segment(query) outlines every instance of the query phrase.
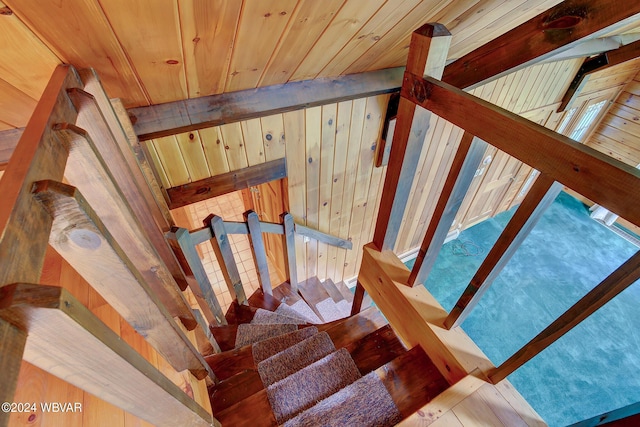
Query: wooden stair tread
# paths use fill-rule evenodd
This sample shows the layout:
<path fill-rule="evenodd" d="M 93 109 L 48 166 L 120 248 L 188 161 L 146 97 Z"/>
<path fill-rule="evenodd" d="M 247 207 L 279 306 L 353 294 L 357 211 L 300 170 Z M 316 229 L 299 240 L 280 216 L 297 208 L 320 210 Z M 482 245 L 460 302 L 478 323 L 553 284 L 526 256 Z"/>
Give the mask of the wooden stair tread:
<path fill-rule="evenodd" d="M 304 300 L 311 308 L 318 317 L 324 321 L 322 315 L 316 307 L 316 304 L 331 297 L 324 288 L 317 277 L 312 277 L 300 283 L 298 287 L 300 294 Z"/>
<path fill-rule="evenodd" d="M 254 370 L 256 369 L 252 354 L 251 345 L 236 349 L 205 357 L 205 360 L 214 372 L 219 380 L 223 381 L 245 370 Z"/>
<path fill-rule="evenodd" d="M 338 289 L 342 295 L 344 299 L 350 303 L 352 303 L 354 298 L 354 296 L 350 289 L 348 287 L 344 282 L 345 281 L 342 281 L 335 284 L 335 285 Z"/>
<path fill-rule="evenodd" d="M 356 341 L 346 346 L 360 372 L 363 376 L 389 362 L 407 352 L 401 342 L 392 329 L 390 325 L 386 325 Z"/>
<path fill-rule="evenodd" d="M 290 283 L 285 282 L 273 289 L 273 296 L 278 299 L 283 303 L 285 303 L 288 305 L 292 305 L 301 300 L 302 300 L 301 296 L 296 292 L 291 289 Z"/>
<path fill-rule="evenodd" d="M 358 369 L 363 376 L 391 361 L 397 357 L 407 352 L 389 325 L 384 325 L 382 328 L 375 330 L 358 340 L 350 343 L 345 347 L 351 355 Z M 214 413 L 222 411 L 256 393 L 264 388 L 256 367 L 238 373 L 215 386 L 210 387 L 209 392 L 211 403 Z M 249 350 L 245 353 L 250 353 L 250 345 Z"/>
<path fill-rule="evenodd" d="M 324 289 L 327 293 L 333 300 L 333 301 L 337 303 L 340 301 L 345 300 L 340 291 L 331 279 L 326 279 L 322 284 L 322 285 Z"/>
<path fill-rule="evenodd" d="M 252 369 L 243 371 L 223 381 L 216 385 L 209 388 L 209 394 L 212 410 L 214 414 L 218 413 L 238 402 L 245 399 L 251 395 L 256 393 L 264 388 L 258 372 Z"/>
<path fill-rule="evenodd" d="M 225 315 L 226 322 L 230 325 L 236 325 L 244 323 L 250 323 L 254 316 L 257 309 L 256 307 L 239 304 L 236 300 L 234 300 L 227 311 Z"/>
<path fill-rule="evenodd" d="M 235 346 L 236 337 L 238 325 L 223 325 L 225 326 L 210 327 L 210 329 L 214 338 L 218 344 L 222 352 L 233 350 Z"/>
<path fill-rule="evenodd" d="M 264 293 L 262 289 L 259 288 L 248 298 L 249 306 L 257 308 L 262 308 L 271 311 L 275 311 L 282 302 L 278 299 L 271 295 Z"/>
<path fill-rule="evenodd" d="M 376 370 L 376 374 L 380 377 L 398 408 L 403 418 L 408 417 L 449 387 L 448 383 L 421 347 L 417 346 Z"/>
<path fill-rule="evenodd" d="M 218 413 L 214 413 L 214 417 L 224 426 L 236 426 L 259 427 L 276 426 L 277 422 L 271 408 L 267 395 L 266 390 L 263 389 L 230 406 L 224 410 Z M 249 416 L 254 413 L 257 416 Z"/>
<path fill-rule="evenodd" d="M 376 308 L 372 307 L 357 314 L 357 315 L 342 319 L 329 323 L 316 326 L 320 332 L 325 331 L 329 334 L 337 348 L 346 346 L 350 343 L 360 339 L 372 332 L 389 323 Z"/>

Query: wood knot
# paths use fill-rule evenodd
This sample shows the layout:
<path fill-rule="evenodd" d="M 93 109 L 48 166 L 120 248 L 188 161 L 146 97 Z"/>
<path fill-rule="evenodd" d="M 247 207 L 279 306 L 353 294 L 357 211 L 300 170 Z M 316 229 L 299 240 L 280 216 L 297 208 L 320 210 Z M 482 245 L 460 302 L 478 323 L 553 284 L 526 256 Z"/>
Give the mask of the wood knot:
<path fill-rule="evenodd" d="M 174 65 L 179 64 L 179 61 L 175 60 L 167 60 L 166 63 L 170 65 Z"/>
<path fill-rule="evenodd" d="M 196 194 L 205 194 L 210 192 L 210 188 L 208 187 L 201 187 L 196 190 Z"/>
<path fill-rule="evenodd" d="M 13 14 L 12 10 L 8 7 L 4 7 L 0 8 L 0 15 L 8 16 L 13 15 Z"/>
<path fill-rule="evenodd" d="M 426 86 L 422 80 L 415 80 L 411 88 L 410 93 L 419 103 L 423 103 L 429 96 L 429 91 Z"/>

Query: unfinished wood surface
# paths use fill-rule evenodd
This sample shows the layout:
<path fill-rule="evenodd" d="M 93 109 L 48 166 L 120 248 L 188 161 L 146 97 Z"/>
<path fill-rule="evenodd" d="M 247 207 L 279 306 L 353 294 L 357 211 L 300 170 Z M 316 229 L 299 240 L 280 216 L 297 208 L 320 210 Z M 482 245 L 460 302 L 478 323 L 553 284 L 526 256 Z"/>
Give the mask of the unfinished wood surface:
<path fill-rule="evenodd" d="M 539 61 L 556 53 L 562 48 L 567 49 L 573 46 L 576 41 L 586 37 L 596 37 L 633 21 L 636 14 L 640 13 L 640 6 L 629 7 L 612 0 L 608 0 L 595 2 L 591 0 L 574 0 L 561 3 L 468 54 L 446 67 L 442 80 L 458 88 L 466 88 L 474 86 L 491 78 L 496 78 L 519 67 L 523 67 L 534 61 Z"/>
<path fill-rule="evenodd" d="M 334 246 L 349 250 L 352 249 L 353 246 L 351 241 L 327 234 L 317 230 L 299 224 L 295 224 L 295 231 L 297 234 L 311 238 L 323 243 Z"/>
<path fill-rule="evenodd" d="M 16 128 L 14 129 L 10 129 L 0 132 L 0 170 L 4 170 L 12 155 L 25 128 Z"/>
<path fill-rule="evenodd" d="M 502 364 L 489 374 L 489 378 L 494 382 L 499 382 L 565 334 L 639 279 L 640 279 L 640 251 L 636 253 L 613 272 L 546 328 Z"/>
<path fill-rule="evenodd" d="M 450 312 L 444 324 L 448 328 L 452 328 L 461 324 L 475 307 L 526 238 L 541 218 L 544 213 L 562 191 L 563 186 L 555 181 L 547 175 L 541 174 L 537 179 L 521 204 L 485 258 L 468 285 Z"/>
<path fill-rule="evenodd" d="M 611 158 L 540 126 L 494 106 L 443 83 L 430 78 L 423 79 L 412 76 L 413 82 L 418 85 L 424 85 L 423 89 L 430 92 L 429 98 L 420 101 L 407 90 L 403 90 L 403 94 L 455 124 L 464 126 L 466 130 L 518 159 L 551 176 L 558 181 L 615 212 L 631 222 L 640 223 L 640 209 L 632 204 L 625 203 L 633 194 L 628 194 L 627 189 L 637 188 L 640 184 L 640 172 Z M 538 141 L 535 147 L 529 145 L 509 143 L 515 135 L 526 140 Z M 471 116 L 475 120 L 467 120 Z M 597 186 L 591 184 L 598 181 Z"/>
<path fill-rule="evenodd" d="M 171 188 L 167 190 L 170 200 L 169 207 L 173 209 L 221 195 L 258 185 L 267 182 L 283 178 L 287 175 L 285 159 L 277 159 L 271 161 L 244 168 L 223 174 L 214 176 L 197 181 Z"/>
<path fill-rule="evenodd" d="M 4 198 L 0 210 L 0 286 L 23 281 L 30 282 L 37 282 L 41 272 L 52 219 L 30 195 L 33 182 L 44 179 L 62 179 L 69 151 L 69 145 L 60 142 L 52 128 L 54 124 L 62 121 L 75 122 L 76 112 L 66 95 L 66 88 L 83 87 L 74 69 L 68 66 L 59 66 L 55 71 L 13 155 L 12 160 L 0 180 L 0 191 Z"/>
<path fill-rule="evenodd" d="M 293 215 L 284 212 L 281 216 L 281 220 L 283 225 L 286 256 L 285 258 L 287 273 L 287 279 L 293 292 L 297 292 L 298 288 L 298 279 L 296 255 L 295 235 Z"/>
<path fill-rule="evenodd" d="M 254 211 L 249 211 L 244 213 L 245 220 L 249 229 L 249 240 L 255 265 L 258 271 L 258 278 L 260 286 L 264 292 L 270 295 L 273 293 L 271 285 L 266 252 L 259 220 L 258 216 Z"/>
<path fill-rule="evenodd" d="M 224 315 L 221 308 L 197 251 L 195 246 L 187 229 L 174 227 L 167 236 L 168 241 L 173 249 L 177 259 L 183 261 L 185 274 L 193 276 L 194 280 L 189 282 L 190 288 L 197 301 L 204 316 L 209 324 L 217 325 L 224 324 Z"/>
<path fill-rule="evenodd" d="M 112 306 L 142 335 L 179 371 L 188 369 L 201 380 L 207 375 L 206 364 L 195 348 L 175 323 L 170 314 L 146 282 L 145 279 L 83 197 L 74 187 L 51 181 L 41 182 L 37 186 L 35 194 L 53 219 L 52 229 L 49 242 L 101 295 Z"/>
<path fill-rule="evenodd" d="M 73 125 L 59 124 L 55 128 L 56 134 L 71 147 L 69 158 L 65 173 L 67 179 L 86 195 L 87 200 L 123 250 L 136 266 L 146 281 L 169 311 L 173 317 L 178 317 L 185 322 L 185 326 L 191 328 L 195 327 L 195 320 L 186 302 L 170 272 L 159 257 L 156 248 L 149 240 L 141 225 L 141 221 L 135 216 L 116 181 L 113 174 L 106 164 L 107 157 L 102 156 L 93 140 L 84 130 Z M 162 238 L 162 245 L 168 250 L 166 243 Z M 117 163 L 114 158 L 113 164 Z"/>
<path fill-rule="evenodd" d="M 363 74 L 289 83 L 253 90 L 249 90 L 197 98 L 191 100 L 130 109 L 136 133 L 141 140 L 145 140 L 219 125 L 319 105 L 334 103 L 338 101 L 397 91 L 401 85 L 403 69 L 395 68 Z"/>
<path fill-rule="evenodd" d="M 0 322 L 0 346 L 3 350 L 0 356 L 0 368 L 3 373 L 3 382 L 0 388 L 0 398 L 5 402 L 16 402 L 14 398 L 21 364 L 22 362 L 24 349 L 27 341 L 27 332 L 2 319 Z M 11 413 L 3 410 L 0 414 L 0 425 L 4 426 L 8 426 Z M 4 296 L 4 292 L 9 288 L 3 288 L 0 292 L 0 301 Z"/>
<path fill-rule="evenodd" d="M 211 215 L 204 220 L 205 224 L 209 226 L 213 235 L 210 241 L 217 259 L 221 268 L 222 273 L 230 295 L 233 300 L 237 300 L 240 305 L 246 303 L 247 299 L 241 280 L 239 272 L 235 261 L 223 220 L 219 216 Z"/>
<path fill-rule="evenodd" d="M 398 110 L 398 120 L 396 124 L 389 162 L 389 170 L 385 178 L 379 215 L 377 221 L 373 240 L 380 249 L 389 249 L 395 246 L 397 237 L 408 198 L 411 185 L 430 118 L 430 113 L 421 109 L 417 109 L 413 103 L 402 97 Z M 446 28 L 440 24 L 432 25 L 427 24 L 413 33 L 407 67 L 408 71 L 416 74 L 441 78 L 451 38 L 450 34 Z"/>
<path fill-rule="evenodd" d="M 0 317 L 17 322 L 29 331 L 29 339 L 25 348 L 25 360 L 115 405 L 156 425 L 179 426 L 187 422 L 193 425 L 210 426 L 213 420 L 210 415 L 156 369 L 63 288 L 20 284 L 5 289 Z M 148 407 L 154 407 L 154 411 L 149 411 Z"/>

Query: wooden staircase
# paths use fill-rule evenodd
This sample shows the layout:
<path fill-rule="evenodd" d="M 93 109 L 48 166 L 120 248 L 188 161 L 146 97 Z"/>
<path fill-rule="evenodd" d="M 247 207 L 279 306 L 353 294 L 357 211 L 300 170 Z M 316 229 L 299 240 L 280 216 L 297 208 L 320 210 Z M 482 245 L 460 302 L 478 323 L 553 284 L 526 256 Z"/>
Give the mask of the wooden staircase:
<path fill-rule="evenodd" d="M 299 329 L 317 327 L 319 332 L 326 332 L 337 349 L 345 348 L 353 359 L 362 376 L 374 371 L 382 381 L 403 418 L 412 414 L 429 401 L 450 386 L 425 353 L 418 346 L 407 351 L 379 311 L 373 306 L 356 315 L 319 325 L 304 324 L 298 325 Z M 220 381 L 208 388 L 214 417 L 223 425 L 236 426 L 270 426 L 277 425 L 266 391 L 253 358 L 251 345 L 235 348 L 235 335 L 240 324 L 250 323 L 259 308 L 275 312 L 281 304 L 295 304 L 301 298 L 286 283 L 275 288 L 273 297 L 259 289 L 248 299 L 249 305 L 232 304 L 226 315 L 227 325 L 210 328 L 223 352 L 204 358 Z M 323 292 L 328 294 L 324 286 L 316 278 L 301 285 L 302 294 L 313 301 L 309 295 L 324 296 Z M 346 301 L 339 291 L 333 295 L 341 301 Z M 352 408 L 363 412 L 367 408 Z"/>

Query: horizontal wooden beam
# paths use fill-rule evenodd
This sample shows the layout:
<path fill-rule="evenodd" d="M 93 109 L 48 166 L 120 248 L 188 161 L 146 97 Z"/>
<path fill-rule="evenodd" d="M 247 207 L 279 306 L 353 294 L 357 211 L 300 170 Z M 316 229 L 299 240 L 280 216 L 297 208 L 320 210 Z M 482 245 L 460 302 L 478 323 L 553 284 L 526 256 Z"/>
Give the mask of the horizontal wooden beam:
<path fill-rule="evenodd" d="M 353 246 L 352 242 L 349 240 L 340 238 L 305 226 L 300 224 L 295 224 L 294 228 L 297 234 L 311 238 L 323 243 L 345 249 L 351 250 Z"/>
<path fill-rule="evenodd" d="M 608 156 L 510 112 L 464 92 L 452 86 L 434 79 L 407 74 L 408 85 L 403 86 L 402 95 L 432 112 L 475 135 L 481 139 L 565 185 L 631 222 L 640 226 L 640 203 L 629 203 L 636 200 L 640 190 L 640 171 Z"/>
<path fill-rule="evenodd" d="M 169 188 L 167 192 L 169 199 L 169 208 L 174 209 L 222 195 L 286 177 L 286 160 L 282 158 L 263 163 L 203 179 L 190 183 L 175 187 Z"/>
<path fill-rule="evenodd" d="M 148 285 L 137 267 L 128 257 L 84 198 L 75 187 L 52 181 L 40 181 L 35 185 L 34 194 L 53 218 L 53 224 L 49 242 L 54 249 L 140 334 L 178 371 L 189 369 L 198 379 L 208 376 L 210 368 L 179 327 L 153 290 Z"/>
<path fill-rule="evenodd" d="M 329 78 L 292 82 L 276 85 L 149 106 L 134 108 L 128 110 L 137 135 L 141 141 L 258 117 L 342 101 L 398 91 L 402 82 L 402 74 L 405 69 L 401 67 Z"/>
<path fill-rule="evenodd" d="M 597 37 L 632 22 L 640 12 L 640 2 L 622 2 L 618 0 L 566 0 L 559 4 L 462 57 L 446 67 L 442 80 L 458 88 L 471 88 L 476 87 L 488 81 L 538 62 L 576 45 L 580 39 Z"/>
<path fill-rule="evenodd" d="M 614 50 L 602 53 L 594 57 L 585 60 L 573 79 L 563 97 L 557 112 L 563 112 L 572 105 L 573 101 L 577 98 L 587 81 L 587 77 L 595 72 L 609 68 L 640 57 L 640 40 L 638 40 Z"/>
<path fill-rule="evenodd" d="M 0 288 L 0 317 L 27 331 L 28 337 L 24 353 L 24 360 L 61 379 L 154 425 L 163 426 L 211 426 L 215 419 L 132 348 L 77 300 L 64 288 L 38 285 L 18 284 Z"/>
<path fill-rule="evenodd" d="M 630 258 L 552 323 L 512 356 L 489 374 L 489 378 L 495 383 L 505 378 L 529 360 L 549 346 L 562 336 L 602 307 L 616 296 L 640 279 L 640 250 Z"/>
<path fill-rule="evenodd" d="M 583 420 L 569 426 L 567 427 L 593 427 L 602 425 L 606 425 L 610 423 L 610 427 L 627 427 L 640 425 L 640 402 L 636 402 L 626 406 L 604 413 L 588 419 Z M 617 424 L 613 421 L 621 421 Z"/>

